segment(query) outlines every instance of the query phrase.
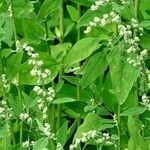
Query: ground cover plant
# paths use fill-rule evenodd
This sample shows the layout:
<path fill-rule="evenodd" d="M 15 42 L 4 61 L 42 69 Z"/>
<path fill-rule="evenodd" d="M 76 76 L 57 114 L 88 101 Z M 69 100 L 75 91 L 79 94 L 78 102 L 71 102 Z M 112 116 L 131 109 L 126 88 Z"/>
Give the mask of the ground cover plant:
<path fill-rule="evenodd" d="M 150 0 L 0 0 L 0 150 L 150 150 L 150 50 Z"/>

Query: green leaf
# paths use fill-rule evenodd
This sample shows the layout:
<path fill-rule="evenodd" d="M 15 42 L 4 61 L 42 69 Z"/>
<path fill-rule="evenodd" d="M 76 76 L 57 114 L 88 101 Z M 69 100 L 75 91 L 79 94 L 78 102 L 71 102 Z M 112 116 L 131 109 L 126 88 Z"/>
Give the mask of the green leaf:
<path fill-rule="evenodd" d="M 57 45 L 53 45 L 49 48 L 51 49 L 51 54 L 54 59 L 58 62 L 60 62 L 66 54 L 67 53 L 67 49 L 68 50 L 71 48 L 72 44 L 70 43 L 62 43 Z"/>
<path fill-rule="evenodd" d="M 89 56 L 94 50 L 98 49 L 100 45 L 99 43 L 99 39 L 95 38 L 86 38 L 79 40 L 72 48 L 69 53 L 67 57 L 67 62 L 66 64 L 70 66 L 81 61 L 82 60 L 83 60 Z"/>
<path fill-rule="evenodd" d="M 150 29 L 150 20 L 145 20 L 141 22 L 140 25 L 141 26 L 147 29 Z"/>
<path fill-rule="evenodd" d="M 58 70 L 59 69 L 58 66 L 57 62 L 48 54 L 43 52 L 38 52 L 39 54 L 39 59 L 43 61 L 44 62 L 44 66 L 43 64 L 42 69 L 50 69 L 51 73 L 51 75 L 47 77 L 44 81 L 44 84 L 48 84 L 49 83 L 57 76 Z M 20 70 L 20 84 L 23 85 L 37 85 L 38 78 L 36 77 L 32 77 L 30 73 L 31 69 L 32 71 L 33 66 L 28 64 L 28 61 L 30 60 L 27 61 L 21 65 Z"/>
<path fill-rule="evenodd" d="M 119 104 L 123 104 L 127 98 L 134 84 L 134 83 L 137 79 L 139 75 L 139 71 L 127 62 L 126 58 L 123 58 L 122 54 L 122 50 L 124 50 L 119 46 L 116 46 L 114 50 L 113 49 L 109 55 L 108 55 L 107 59 L 109 63 L 110 69 L 111 78 L 112 82 L 112 87 L 115 93 L 114 93 L 117 99 Z M 118 44 L 120 45 L 122 43 Z"/>
<path fill-rule="evenodd" d="M 67 9 L 71 18 L 74 22 L 77 22 L 79 18 L 78 16 L 78 12 L 77 9 L 72 6 L 68 5 L 67 4 Z"/>
<path fill-rule="evenodd" d="M 146 110 L 146 108 L 142 107 L 134 107 L 130 108 L 119 115 L 122 116 L 134 116 L 139 115 L 145 112 Z"/>
<path fill-rule="evenodd" d="M 24 103 L 27 109 L 28 109 L 33 101 L 33 99 L 25 93 L 23 92 L 22 91 L 23 101 Z"/>
<path fill-rule="evenodd" d="M 108 125 L 107 120 L 103 119 L 97 115 L 93 113 L 89 113 L 85 118 L 83 124 L 81 124 L 79 128 L 78 128 L 76 133 L 75 134 L 74 139 L 79 138 L 80 138 L 84 135 L 81 134 L 87 132 L 90 130 L 98 130 L 96 131 L 105 130 L 107 128 L 111 128 L 115 126 L 111 124 L 109 124 Z"/>
<path fill-rule="evenodd" d="M 16 117 L 19 117 L 23 110 L 22 105 L 22 103 L 21 105 L 17 96 L 15 99 L 14 99 L 12 95 L 9 95 L 8 102 L 10 107 L 12 108 L 13 112 Z"/>
<path fill-rule="evenodd" d="M 37 44 L 41 42 L 40 41 L 42 38 L 43 40 L 45 35 L 45 31 L 44 28 L 40 25 L 42 24 L 39 24 L 36 20 L 30 19 L 24 19 L 23 24 L 24 32 L 26 40 L 30 41 L 29 42 L 29 43 L 33 43 Z"/>
<path fill-rule="evenodd" d="M 100 74 L 104 73 L 105 69 L 106 71 L 107 65 L 106 56 L 103 52 L 99 52 L 101 53 L 98 53 L 91 57 L 88 62 L 85 68 L 85 71 L 82 78 L 81 83 L 82 88 L 85 88 L 97 78 Z"/>
<path fill-rule="evenodd" d="M 61 0 L 45 0 L 40 8 L 39 12 L 38 13 L 38 18 L 40 19 L 46 17 L 51 14 L 55 11 L 56 11 L 57 7 L 58 8 L 60 1 Z"/>
<path fill-rule="evenodd" d="M 48 138 L 40 138 L 35 145 L 34 144 L 33 150 L 41 150 L 45 148 L 48 144 Z"/>
<path fill-rule="evenodd" d="M 105 5 L 101 7 L 99 7 L 101 8 L 96 11 L 91 11 L 91 9 L 87 10 L 86 14 L 85 12 L 84 14 L 80 19 L 78 23 L 77 28 L 81 27 L 82 26 L 86 26 L 90 23 L 89 22 L 93 20 L 95 16 L 100 17 L 104 16 L 103 15 L 103 14 L 108 13 L 113 9 L 110 8 L 112 8 L 111 4 L 106 4 L 108 5 Z"/>
<path fill-rule="evenodd" d="M 131 136 L 128 143 L 128 149 L 131 150 L 147 150 L 147 149 L 144 144 L 143 141 L 144 143 L 144 141 L 141 135 L 140 134 L 139 129 L 140 131 L 140 129 L 137 124 L 137 122 L 133 116 L 129 116 L 128 119 L 128 126 L 129 132 Z"/>
<path fill-rule="evenodd" d="M 56 135 L 58 142 L 60 142 L 63 147 L 67 141 L 67 130 L 68 122 L 66 121 L 60 128 L 57 133 L 57 137 Z"/>
<path fill-rule="evenodd" d="M 75 99 L 67 97 L 63 97 L 65 98 L 60 98 L 56 99 L 51 103 L 55 104 L 59 104 L 72 102 L 77 101 Z"/>
<path fill-rule="evenodd" d="M 64 79 L 70 83 L 75 85 L 79 85 L 79 78 L 74 76 L 63 76 Z"/>
<path fill-rule="evenodd" d="M 19 72 L 20 67 L 23 54 L 22 52 L 15 54 L 10 58 L 6 67 L 6 73 L 8 78 L 13 79 L 15 76 L 16 78 L 16 76 Z"/>

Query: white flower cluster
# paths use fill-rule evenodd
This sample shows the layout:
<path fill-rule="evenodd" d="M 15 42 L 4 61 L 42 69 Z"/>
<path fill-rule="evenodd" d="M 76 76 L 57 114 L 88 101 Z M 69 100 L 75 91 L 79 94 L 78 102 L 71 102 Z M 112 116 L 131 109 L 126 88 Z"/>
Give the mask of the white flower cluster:
<path fill-rule="evenodd" d="M 113 118 L 114 123 L 116 123 L 117 125 L 118 120 L 117 119 L 117 115 L 115 114 L 114 113 Z"/>
<path fill-rule="evenodd" d="M 32 123 L 32 119 L 29 115 L 28 113 L 21 113 L 20 116 L 19 116 L 22 121 L 27 121 L 28 124 Z"/>
<path fill-rule="evenodd" d="M 129 1 L 127 0 L 121 0 L 121 2 L 124 6 L 125 5 L 129 4 Z"/>
<path fill-rule="evenodd" d="M 5 115 L 6 109 L 4 107 L 0 107 L 0 119 L 6 119 L 6 113 Z"/>
<path fill-rule="evenodd" d="M 35 141 L 31 141 L 31 142 L 28 140 L 26 140 L 26 141 L 22 143 L 22 147 L 25 148 L 29 148 L 31 145 L 32 147 L 37 143 Z"/>
<path fill-rule="evenodd" d="M 28 140 L 24 142 L 23 141 L 22 146 L 23 148 L 27 148 L 30 147 L 30 142 Z"/>
<path fill-rule="evenodd" d="M 111 1 L 109 0 L 96 0 L 94 5 L 91 6 L 91 10 L 94 11 L 98 10 L 100 7 L 108 3 L 109 2 Z"/>
<path fill-rule="evenodd" d="M 35 92 L 36 92 L 37 95 L 43 97 L 44 98 L 49 102 L 50 102 L 54 99 L 55 95 L 55 92 L 52 87 L 50 87 L 46 90 L 47 89 L 43 89 L 38 86 L 35 86 L 33 90 Z"/>
<path fill-rule="evenodd" d="M 6 90 L 9 86 L 8 81 L 7 82 L 6 74 L 2 74 L 1 77 L 2 85 Z"/>
<path fill-rule="evenodd" d="M 4 100 L 2 100 L 1 103 L 2 103 L 2 107 L 0 107 L 0 119 L 5 120 L 7 117 L 7 121 L 8 120 L 12 119 L 13 115 L 12 110 L 12 108 L 9 108 L 6 101 Z"/>
<path fill-rule="evenodd" d="M 100 26 L 102 27 L 110 23 L 119 23 L 120 21 L 120 16 L 116 13 L 113 11 L 111 12 L 109 13 L 111 14 L 103 14 L 103 17 L 102 18 L 96 17 L 94 17 L 93 21 L 90 21 L 89 24 L 84 32 L 86 34 L 90 32 L 91 31 L 93 27 Z"/>
<path fill-rule="evenodd" d="M 57 143 L 57 145 L 56 150 L 64 150 L 62 145 L 60 144 L 62 143 Z"/>
<path fill-rule="evenodd" d="M 33 47 L 29 46 L 26 44 L 24 44 L 23 47 L 27 52 L 27 54 L 28 54 L 30 58 L 29 63 L 31 65 L 33 65 L 33 68 L 30 72 L 31 76 L 35 76 L 39 78 L 38 80 L 38 84 L 42 82 L 43 82 L 43 80 L 47 78 L 51 73 L 52 72 L 48 69 L 42 70 L 42 68 L 41 68 L 43 64 L 44 64 L 42 60 L 39 60 L 39 54 L 34 52 L 34 51 Z"/>
<path fill-rule="evenodd" d="M 17 40 L 16 43 L 16 52 L 19 52 L 22 48 L 22 46 L 19 40 Z"/>
<path fill-rule="evenodd" d="M 127 49 L 126 51 L 129 56 L 127 59 L 127 61 L 128 63 L 133 65 L 135 67 L 139 67 L 139 69 L 141 69 L 141 65 L 143 64 L 145 59 L 148 54 L 148 53 L 147 49 L 145 49 L 141 51 L 139 47 L 139 44 L 140 40 L 138 36 L 135 36 L 133 32 L 132 31 L 134 28 L 134 32 L 137 33 L 137 31 L 143 32 L 143 28 L 139 26 L 139 24 L 137 20 L 133 18 L 131 20 L 131 25 L 120 24 L 118 25 L 118 29 L 119 35 L 123 37 L 125 44 L 126 42 Z M 142 35 L 142 34 L 143 33 L 139 34 Z"/>
<path fill-rule="evenodd" d="M 12 84 L 14 84 L 16 86 L 20 85 L 19 84 L 19 83 L 18 79 L 14 78 L 16 79 L 13 79 Z"/>
<path fill-rule="evenodd" d="M 108 145 L 113 145 L 114 143 L 111 139 L 110 135 L 108 134 L 110 133 L 103 133 L 101 138 L 100 138 L 95 142 L 98 144 L 103 144 L 104 143 Z"/>
<path fill-rule="evenodd" d="M 77 138 L 74 143 L 70 145 L 70 150 L 74 150 L 73 149 L 78 147 L 78 146 L 81 142 L 85 142 L 84 143 L 91 139 L 94 139 L 97 135 L 97 134 L 96 130 L 90 130 L 90 131 L 83 133 L 82 132 L 82 137 L 81 138 Z"/>
<path fill-rule="evenodd" d="M 143 69 L 141 67 L 142 64 L 144 64 L 144 61 L 147 56 L 148 56 L 148 52 L 147 49 L 144 49 L 144 50 L 140 52 L 140 54 L 136 56 L 137 57 L 133 59 L 129 57 L 128 59 L 127 57 L 127 61 L 130 65 L 131 64 L 135 67 L 137 67 L 138 65 L 139 69 Z M 130 49 L 130 48 L 129 47 L 129 49 Z"/>
<path fill-rule="evenodd" d="M 43 119 L 47 119 L 48 115 L 47 114 L 47 106 L 44 105 L 44 102 L 42 98 L 41 98 L 37 101 L 38 103 L 38 107 L 42 112 Z"/>
<path fill-rule="evenodd" d="M 56 134 L 52 133 L 50 124 L 49 123 L 45 123 L 44 126 L 44 131 L 43 129 L 44 134 L 50 138 L 50 139 L 54 139 L 55 141 L 55 135 Z"/>
<path fill-rule="evenodd" d="M 150 99 L 149 98 L 145 93 L 142 97 L 142 103 L 141 103 L 144 107 L 148 109 L 149 112 L 150 110 Z"/>
<path fill-rule="evenodd" d="M 148 81 L 147 85 L 150 90 L 150 70 L 146 69 L 146 73 Z"/>
<path fill-rule="evenodd" d="M 95 130 L 91 130 L 85 133 L 83 133 L 81 138 L 77 138 L 74 143 L 70 145 L 70 150 L 72 150 L 78 147 L 78 146 L 82 141 L 83 143 L 87 142 L 92 139 L 96 139 L 95 140 L 97 144 L 101 144 L 114 145 L 116 147 L 115 141 L 113 140 L 109 134 L 110 133 L 104 133 L 98 132 Z"/>

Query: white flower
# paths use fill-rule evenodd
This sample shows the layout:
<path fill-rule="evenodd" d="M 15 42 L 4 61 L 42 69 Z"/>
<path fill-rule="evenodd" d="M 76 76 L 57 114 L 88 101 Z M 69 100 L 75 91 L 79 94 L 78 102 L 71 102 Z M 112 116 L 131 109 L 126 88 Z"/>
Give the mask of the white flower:
<path fill-rule="evenodd" d="M 0 113 L 4 112 L 5 108 L 1 107 L 0 108 Z"/>
<path fill-rule="evenodd" d="M 30 146 L 30 142 L 28 141 L 26 141 L 22 143 L 22 147 L 24 148 L 28 148 Z"/>
<path fill-rule="evenodd" d="M 91 31 L 91 27 L 89 25 L 86 30 L 83 32 L 86 34 L 90 32 Z"/>

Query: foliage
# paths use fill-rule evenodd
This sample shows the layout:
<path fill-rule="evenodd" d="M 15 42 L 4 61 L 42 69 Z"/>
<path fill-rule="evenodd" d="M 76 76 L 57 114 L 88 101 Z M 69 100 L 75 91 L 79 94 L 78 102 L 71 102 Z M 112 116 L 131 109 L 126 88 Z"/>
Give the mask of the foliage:
<path fill-rule="evenodd" d="M 150 4 L 149 0 L 0 0 L 0 149 L 3 150 L 100 150 L 150 150 L 150 55 L 150 35 Z"/>

